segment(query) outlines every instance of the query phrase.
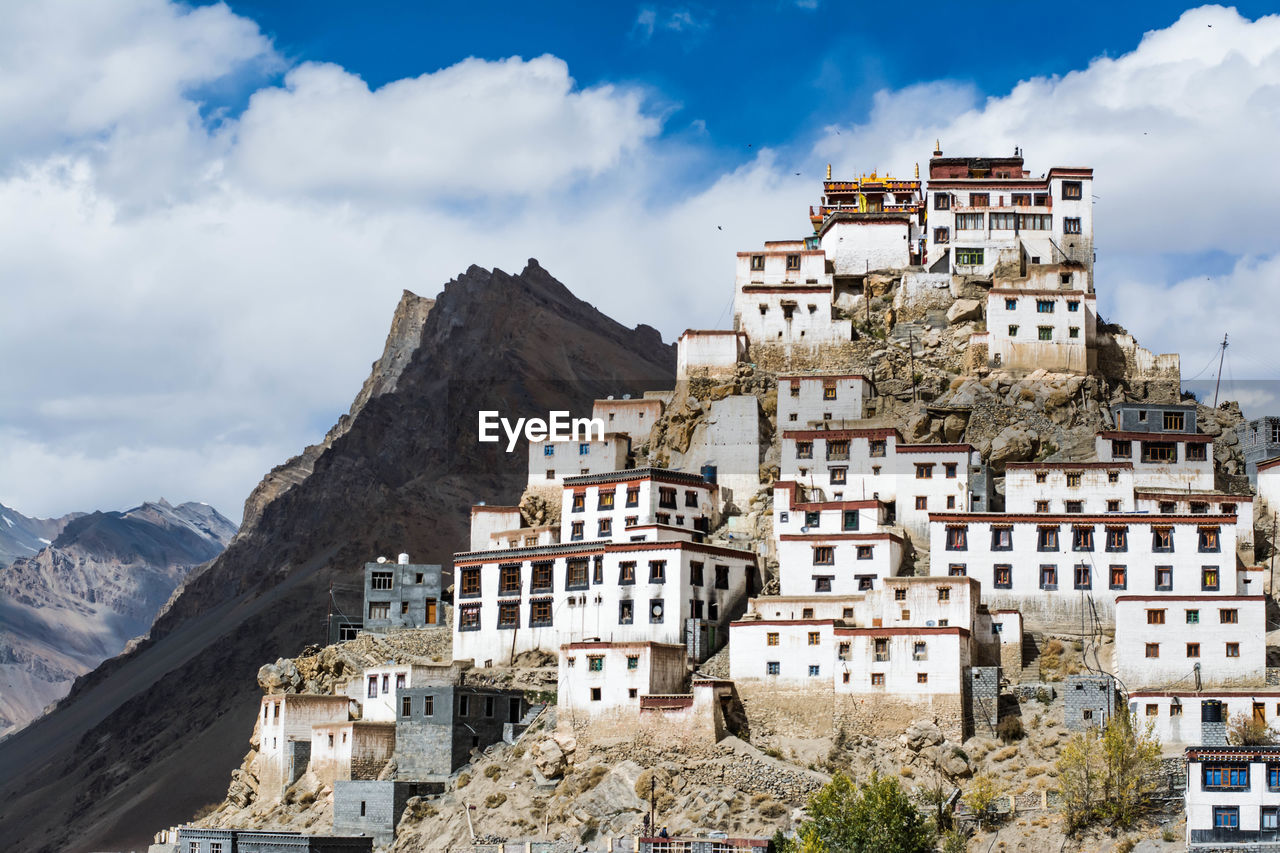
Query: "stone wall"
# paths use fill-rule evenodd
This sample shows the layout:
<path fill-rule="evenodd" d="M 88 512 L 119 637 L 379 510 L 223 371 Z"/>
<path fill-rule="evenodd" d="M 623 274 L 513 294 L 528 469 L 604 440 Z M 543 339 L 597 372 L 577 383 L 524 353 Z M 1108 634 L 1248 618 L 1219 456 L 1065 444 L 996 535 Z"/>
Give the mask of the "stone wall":
<path fill-rule="evenodd" d="M 966 704 L 970 710 L 971 724 L 971 731 L 965 733 L 994 738 L 999 720 L 1000 667 L 971 667 L 965 682 L 968 693 Z"/>
<path fill-rule="evenodd" d="M 753 742 L 780 737 L 837 737 L 843 731 L 873 737 L 895 737 L 903 732 L 913 720 L 924 718 L 934 720 L 947 738 L 957 742 L 963 741 L 969 727 L 966 722 L 965 703 L 961 695 L 936 695 L 918 700 L 903 699 L 891 695 L 837 694 L 832 687 L 780 689 L 765 683 L 739 682 L 737 688 L 749 722 Z"/>
<path fill-rule="evenodd" d="M 439 792 L 439 786 L 400 781 L 339 781 L 334 784 L 333 801 L 333 834 L 340 836 L 370 835 L 378 846 L 388 846 L 394 841 L 395 829 L 410 797 Z"/>
<path fill-rule="evenodd" d="M 1115 681 L 1109 676 L 1077 676 L 1069 676 L 1063 689 L 1064 711 L 1064 724 L 1069 730 L 1082 731 L 1095 726 L 1105 725 L 1115 710 Z"/>

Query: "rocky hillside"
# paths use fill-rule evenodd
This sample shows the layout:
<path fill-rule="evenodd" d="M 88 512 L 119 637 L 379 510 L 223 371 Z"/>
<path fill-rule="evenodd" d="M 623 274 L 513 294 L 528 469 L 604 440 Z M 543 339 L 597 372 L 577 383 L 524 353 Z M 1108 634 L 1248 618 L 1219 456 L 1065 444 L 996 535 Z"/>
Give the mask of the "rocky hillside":
<path fill-rule="evenodd" d="M 62 707 L 0 745 L 0 833 L 10 850 L 75 851 L 146 847 L 152 830 L 188 819 L 202 805 L 221 800 L 250 734 L 259 693 L 255 678 L 262 661 L 297 655 L 304 645 L 323 640 L 330 582 L 354 586 L 370 556 L 405 551 L 424 561 L 446 562 L 458 543 L 466 541 L 470 504 L 476 499 L 517 501 L 525 479 L 525 447 L 508 455 L 497 445 L 476 442 L 477 409 L 496 409 L 511 417 L 544 416 L 549 409 L 586 410 L 596 397 L 672 386 L 676 355 L 653 328 L 627 329 L 578 299 L 533 260 L 519 276 L 474 267 L 448 284 L 429 306 L 408 295 L 399 305 L 386 350 L 353 408 L 323 442 L 270 473 L 246 504 L 245 523 L 227 550 L 184 588 L 139 646 L 78 681 Z"/>
<path fill-rule="evenodd" d="M 12 509 L 0 504 L 0 568 L 7 566 L 17 559 L 35 555 L 59 535 L 68 523 L 84 513 L 73 513 L 57 518 L 44 519 L 27 517 Z"/>
<path fill-rule="evenodd" d="M 76 517 L 35 555 L 18 559 L 0 571 L 0 737 L 23 727 L 69 690 L 74 679 L 124 650 L 131 640 L 146 633 L 174 591 L 193 569 L 218 555 L 234 535 L 236 526 L 207 505 L 187 502 L 175 508 L 162 499 L 124 512 L 97 512 Z"/>

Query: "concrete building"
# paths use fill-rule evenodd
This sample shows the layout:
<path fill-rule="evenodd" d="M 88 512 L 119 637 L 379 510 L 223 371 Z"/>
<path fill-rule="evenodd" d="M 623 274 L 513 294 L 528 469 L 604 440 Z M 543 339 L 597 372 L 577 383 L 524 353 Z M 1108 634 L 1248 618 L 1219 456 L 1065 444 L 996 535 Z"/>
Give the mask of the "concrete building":
<path fill-rule="evenodd" d="M 296 832 L 248 829 L 216 829 L 182 826 L 177 831 L 177 850 L 181 853 L 372 853 L 374 841 L 372 837 L 348 837 L 305 835 Z"/>
<path fill-rule="evenodd" d="M 1116 711 L 1117 686 L 1114 678 L 1108 674 L 1070 675 L 1063 689 L 1064 724 L 1069 731 L 1082 731 L 1106 725 Z"/>
<path fill-rule="evenodd" d="M 1280 746 L 1246 746 L 1204 745 L 1186 749 L 1187 783 L 1184 796 L 1187 830 L 1186 841 L 1188 851 L 1218 851 L 1226 849 L 1256 851 L 1280 850 Z"/>
<path fill-rule="evenodd" d="M 954 732 L 972 731 L 973 668 L 989 664 L 990 691 L 998 691 L 998 662 L 1005 657 L 1004 646 L 1021 647 L 1020 621 L 1016 614 L 1002 614 L 997 620 L 980 605 L 980 584 L 968 578 L 909 578 L 886 579 L 883 589 L 852 596 L 781 596 L 752 599 L 747 614 L 731 626 L 730 673 L 749 706 L 763 704 L 787 716 L 797 712 L 784 707 L 811 708 L 816 696 L 849 725 L 859 721 L 874 725 L 895 714 L 908 720 L 926 711 L 942 717 Z M 997 714 L 995 702 L 987 702 L 986 718 Z M 980 676 L 976 683 L 981 695 L 990 692 Z"/>
<path fill-rule="evenodd" d="M 469 762 L 472 749 L 481 749 L 503 740 L 506 727 L 520 722 L 529 709 L 522 691 L 460 685 L 434 685 L 403 688 L 396 693 L 397 713 L 395 724 L 395 758 L 400 778 L 424 781 L 439 781 Z"/>
<path fill-rule="evenodd" d="M 1208 687 L 1266 685 L 1266 609 L 1264 596 L 1214 595 L 1172 596 L 1138 596 L 1122 595 L 1115 598 L 1115 672 L 1130 690 L 1189 682 Z"/>
<path fill-rule="evenodd" d="M 383 780 L 377 781 L 360 780 L 356 781 L 336 781 L 333 792 L 333 831 L 335 835 L 368 836 L 378 847 L 389 847 L 394 843 L 396 827 L 410 797 L 440 794 L 445 786 L 441 783 Z"/>
<path fill-rule="evenodd" d="M 783 430 L 779 478 L 807 486 L 810 494 L 824 501 L 861 501 L 873 499 L 893 504 L 893 518 L 916 537 L 927 538 L 929 513 L 948 510 L 981 511 L 988 507 L 986 468 L 977 451 L 970 444 L 906 444 L 895 428 L 827 430 Z"/>
<path fill-rule="evenodd" d="M 401 553 L 396 563 L 384 562 L 373 562 L 365 564 L 364 581 L 364 631 L 381 632 L 398 629 L 432 627 L 446 624 L 445 610 L 442 604 L 442 567 L 437 564 L 411 564 L 408 555 Z"/>
<path fill-rule="evenodd" d="M 1234 495 L 1216 491 L 1200 492 L 1166 489 L 1137 489 L 1133 495 L 1136 512 L 1166 515 L 1186 515 L 1207 516 L 1214 515 L 1235 516 L 1237 520 L 1235 527 L 1236 537 L 1235 543 L 1237 550 L 1247 562 L 1253 560 L 1254 526 L 1254 498 L 1249 495 Z"/>
<path fill-rule="evenodd" d="M 843 427 L 863 418 L 867 401 L 874 395 L 873 386 L 864 376 L 853 374 L 826 375 L 782 375 L 778 377 L 777 423 L 784 428 L 797 429 L 823 425 Z"/>
<path fill-rule="evenodd" d="M 810 208 L 810 219 L 823 251 L 836 276 L 860 276 L 869 271 L 888 269 L 900 269 L 923 262 L 925 241 L 923 231 L 925 212 L 919 176 L 912 180 L 895 179 L 874 172 L 852 180 L 831 180 L 829 170 L 820 205 Z"/>
<path fill-rule="evenodd" d="M 394 722 L 397 717 L 396 692 L 404 688 L 457 683 L 464 678 L 465 665 L 454 664 L 440 665 L 405 664 L 388 663 L 384 665 L 365 667 L 359 675 L 335 686 L 335 692 L 341 692 L 360 705 L 361 710 L 360 719 L 367 721 Z"/>
<path fill-rule="evenodd" d="M 656 468 L 639 468 L 599 474 L 565 478 L 561 501 L 561 543 L 605 540 L 617 543 L 666 539 L 686 539 L 698 542 L 717 525 L 719 518 L 719 486 L 699 475 Z"/>
<path fill-rule="evenodd" d="M 642 697 L 684 694 L 690 671 L 688 651 L 684 645 L 644 642 L 632 643 L 582 642 L 562 645 L 559 654 L 557 713 L 559 721 L 571 724 L 593 722 L 608 718 L 617 723 L 634 725 L 638 721 Z"/>
<path fill-rule="evenodd" d="M 687 448 L 682 452 L 669 448 L 668 469 L 696 473 L 705 472 L 721 489 L 721 506 L 731 503 L 744 508 L 761 488 L 760 467 L 764 452 L 769 449 L 770 438 L 757 396 L 747 394 L 730 396 L 704 403 L 705 411 L 689 436 Z"/>
<path fill-rule="evenodd" d="M 631 445 L 630 437 L 624 433 L 606 433 L 604 437 L 571 441 L 532 441 L 528 443 L 529 462 L 527 483 L 529 487 L 557 489 L 562 486 L 564 477 L 612 472 L 626 468 Z"/>
<path fill-rule="evenodd" d="M 1018 278 L 997 278 L 995 285 L 988 293 L 986 305 L 988 360 L 991 366 L 1011 370 L 1046 370 L 1083 373 L 1097 371 L 1096 295 L 1088 289 L 1088 275 L 1083 264 L 1032 265 Z"/>
<path fill-rule="evenodd" d="M 310 760 L 313 726 L 352 720 L 355 710 L 349 697 L 311 694 L 269 694 L 262 698 L 258 724 L 259 752 L 257 763 L 257 776 L 259 780 L 259 798 L 266 803 L 281 798 L 286 789 L 305 772 Z"/>
<path fill-rule="evenodd" d="M 604 423 L 606 433 L 624 434 L 628 436 L 632 445 L 645 444 L 652 426 L 661 418 L 664 407 L 663 400 L 653 397 L 632 398 L 629 394 L 618 398 L 610 397 L 603 400 L 595 400 L 593 404 L 592 417 Z"/>
<path fill-rule="evenodd" d="M 312 729 L 309 770 L 325 784 L 331 785 L 338 780 L 376 779 L 395 750 L 395 724 L 391 722 L 378 722 L 361 720 L 315 724 Z"/>
<path fill-rule="evenodd" d="M 1255 477 L 1257 495 L 1260 501 L 1265 501 L 1269 511 L 1273 516 L 1280 510 L 1280 456 L 1257 463 Z"/>
<path fill-rule="evenodd" d="M 1251 483 L 1256 483 L 1256 474 L 1259 463 L 1280 457 L 1280 416 L 1265 416 L 1247 422 L 1239 429 L 1240 447 L 1246 463 L 1246 471 Z"/>
<path fill-rule="evenodd" d="M 1132 462 L 1134 484 L 1137 489 L 1169 489 L 1202 492 L 1214 491 L 1212 436 L 1173 433 L 1155 434 L 1147 432 L 1103 431 L 1095 439 L 1096 456 L 1103 462 Z"/>
<path fill-rule="evenodd" d="M 1135 500 L 1132 462 L 1008 462 L 1005 473 L 1005 512 L 1019 514 L 1041 513 L 1076 514 L 1131 513 L 1135 511 Z"/>
<path fill-rule="evenodd" d="M 1007 513 L 961 514 L 933 513 L 930 528 L 931 572 L 972 576 L 984 583 L 984 601 L 992 608 L 1017 608 L 1025 615 L 1032 611 L 1045 620 L 1079 618 L 1080 592 L 1084 590 L 1102 615 L 1111 616 L 1115 598 L 1121 595 L 1190 596 L 1208 593 L 1249 594 L 1251 583 L 1238 569 L 1233 549 L 1222 544 L 1235 542 L 1235 516 L 1173 516 L 1130 514 L 1023 514 Z"/>
<path fill-rule="evenodd" d="M 774 845 L 771 839 L 739 838 L 709 838 L 690 836 L 674 836 L 670 837 L 641 837 L 637 839 L 637 853 L 774 853 Z"/>
<path fill-rule="evenodd" d="M 809 349 L 825 344 L 852 341 L 852 325 L 850 319 L 837 317 L 834 311 L 834 281 L 824 253 L 820 248 L 808 246 L 805 241 L 766 241 L 763 250 L 739 252 L 737 258 L 734 330 L 745 334 L 750 346 L 782 347 L 789 352 L 793 348 Z"/>
<path fill-rule="evenodd" d="M 1110 410 L 1116 431 L 1197 435 L 1197 407 L 1193 404 L 1161 404 L 1128 402 L 1113 405 Z"/>
<path fill-rule="evenodd" d="M 777 546 L 779 570 L 780 594 L 788 596 L 821 593 L 845 596 L 879 588 L 883 580 L 897 575 L 903 561 L 904 541 L 901 536 L 886 530 L 863 532 L 817 532 L 779 535 Z"/>
<path fill-rule="evenodd" d="M 748 341 L 746 332 L 727 330 L 689 330 L 682 333 L 677 342 L 677 381 L 686 381 L 690 379 L 728 379 L 734 375 L 738 362 L 746 360 Z"/>
<path fill-rule="evenodd" d="M 1025 169 L 1020 150 L 1011 157 L 943 157 L 939 147 L 930 161 L 927 190 L 928 214 L 925 264 L 931 271 L 990 278 L 1001 268 L 1022 270 L 1033 266 L 1071 262 L 1083 268 L 1086 278 L 1085 292 L 1093 291 L 1092 169 L 1056 167 L 1036 179 Z"/>
<path fill-rule="evenodd" d="M 596 639 L 623 642 L 644 641 L 693 645 L 701 661 L 723 643 L 730 615 L 757 581 L 754 553 L 676 539 L 615 543 L 601 540 L 542 547 L 455 554 L 456 602 L 453 649 L 455 659 L 474 659 L 477 663 L 504 662 L 523 651 L 541 650 L 555 654 L 564 643 Z"/>

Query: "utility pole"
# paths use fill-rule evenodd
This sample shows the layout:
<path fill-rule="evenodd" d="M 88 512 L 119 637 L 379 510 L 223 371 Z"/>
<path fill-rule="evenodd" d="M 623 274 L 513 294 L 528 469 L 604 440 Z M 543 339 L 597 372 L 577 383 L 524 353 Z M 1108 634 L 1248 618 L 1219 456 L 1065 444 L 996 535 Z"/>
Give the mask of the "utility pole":
<path fill-rule="evenodd" d="M 1224 358 L 1225 358 L 1225 351 L 1228 345 L 1228 337 L 1225 332 L 1221 345 L 1220 360 L 1217 377 L 1215 384 L 1214 408 L 1216 409 L 1218 405 L 1218 396 Z"/>
<path fill-rule="evenodd" d="M 658 833 L 656 825 L 655 793 L 656 787 L 656 773 L 651 769 L 650 814 L 650 829 L 651 837 L 656 837 Z"/>
<path fill-rule="evenodd" d="M 872 332 L 871 326 L 870 305 L 869 278 L 869 259 L 865 261 L 864 286 L 864 299 L 865 305 L 867 330 L 869 336 Z"/>
<path fill-rule="evenodd" d="M 914 345 L 913 332 L 909 331 L 909 366 L 913 398 L 913 402 L 917 400 L 917 392 L 914 365 Z"/>

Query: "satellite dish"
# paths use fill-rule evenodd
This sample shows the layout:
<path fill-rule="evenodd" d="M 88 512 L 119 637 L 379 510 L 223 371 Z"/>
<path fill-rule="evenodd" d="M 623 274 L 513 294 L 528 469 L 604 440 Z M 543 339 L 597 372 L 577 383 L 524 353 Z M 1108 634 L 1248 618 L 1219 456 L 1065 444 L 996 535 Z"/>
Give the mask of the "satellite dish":
<path fill-rule="evenodd" d="M 658 617 L 662 616 L 663 610 L 663 606 L 661 603 L 657 603 L 652 606 L 651 611 L 653 616 Z"/>
<path fill-rule="evenodd" d="M 801 529 L 801 533 L 808 533 L 810 529 L 808 526 L 802 526 Z"/>
<path fill-rule="evenodd" d="M 929 627 L 934 627 L 935 625 L 935 621 L 933 620 L 927 620 L 926 622 L 926 626 Z"/>

